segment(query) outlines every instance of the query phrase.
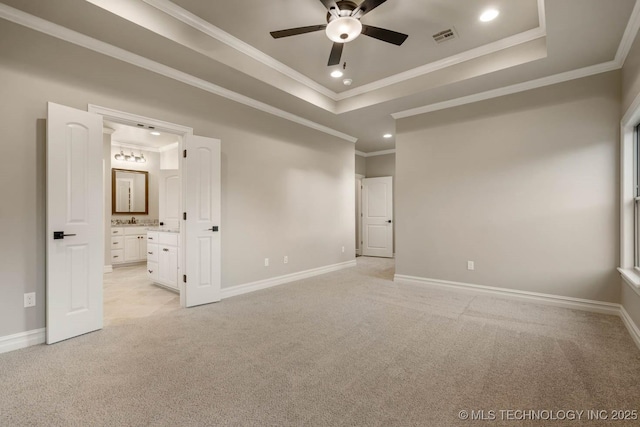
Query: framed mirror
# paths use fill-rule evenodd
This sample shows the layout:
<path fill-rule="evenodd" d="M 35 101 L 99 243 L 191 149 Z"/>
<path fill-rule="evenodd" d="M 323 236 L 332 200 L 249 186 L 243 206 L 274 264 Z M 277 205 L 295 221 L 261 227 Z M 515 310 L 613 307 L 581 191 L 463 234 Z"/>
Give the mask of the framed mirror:
<path fill-rule="evenodd" d="M 148 172 L 113 168 L 112 171 L 112 214 L 129 214 L 148 215 Z"/>

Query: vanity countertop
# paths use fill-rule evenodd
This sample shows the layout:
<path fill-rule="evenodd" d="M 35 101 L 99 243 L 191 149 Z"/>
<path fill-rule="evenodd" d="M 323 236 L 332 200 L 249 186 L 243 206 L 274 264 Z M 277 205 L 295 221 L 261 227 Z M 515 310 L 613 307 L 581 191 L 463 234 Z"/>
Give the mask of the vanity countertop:
<path fill-rule="evenodd" d="M 147 227 L 147 231 L 164 232 L 174 233 L 178 233 L 181 231 L 178 229 L 176 229 L 164 227 L 155 226 L 153 227 Z"/>

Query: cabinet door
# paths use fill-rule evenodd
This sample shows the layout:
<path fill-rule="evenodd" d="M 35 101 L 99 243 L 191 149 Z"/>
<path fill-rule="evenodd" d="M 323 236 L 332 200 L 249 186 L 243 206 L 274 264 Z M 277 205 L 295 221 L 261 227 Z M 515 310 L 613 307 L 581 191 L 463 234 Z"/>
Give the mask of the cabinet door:
<path fill-rule="evenodd" d="M 147 236 L 145 235 L 140 235 L 139 237 L 138 235 L 139 243 L 139 252 L 138 259 L 141 260 L 146 260 L 147 258 Z"/>
<path fill-rule="evenodd" d="M 124 261 L 129 262 L 138 261 L 140 254 L 139 243 L 140 241 L 139 236 L 124 236 Z"/>
<path fill-rule="evenodd" d="M 158 278 L 160 282 L 172 287 L 177 288 L 178 278 L 178 255 L 176 247 L 168 246 L 159 246 L 158 251 L 159 256 L 158 271 Z"/>

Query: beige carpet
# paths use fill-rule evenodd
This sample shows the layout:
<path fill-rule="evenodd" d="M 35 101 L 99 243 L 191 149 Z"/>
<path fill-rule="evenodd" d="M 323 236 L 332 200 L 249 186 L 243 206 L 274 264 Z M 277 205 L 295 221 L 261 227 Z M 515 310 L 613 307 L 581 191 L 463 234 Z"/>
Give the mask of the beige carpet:
<path fill-rule="evenodd" d="M 145 318 L 123 321 L 97 332 L 51 346 L 39 346 L 0 355 L 0 426 L 48 425 L 75 426 L 125 425 L 182 426 L 221 425 L 248 426 L 468 426 L 472 425 L 621 426 L 639 425 L 629 421 L 545 421 L 529 422 L 501 420 L 499 410 L 640 410 L 640 354 L 619 318 L 469 294 L 393 284 L 393 261 L 360 257 L 358 267 L 230 299 L 214 305 L 158 313 Z M 496 411 L 497 421 L 460 421 L 459 412 L 465 410 Z"/>

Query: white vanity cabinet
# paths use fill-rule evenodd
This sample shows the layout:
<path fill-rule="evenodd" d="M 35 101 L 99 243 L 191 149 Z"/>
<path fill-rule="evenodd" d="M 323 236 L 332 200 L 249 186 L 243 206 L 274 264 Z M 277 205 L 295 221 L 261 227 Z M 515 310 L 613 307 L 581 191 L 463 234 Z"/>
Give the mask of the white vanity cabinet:
<path fill-rule="evenodd" d="M 111 227 L 111 256 L 112 264 L 117 264 L 139 262 L 147 260 L 147 250 L 146 227 Z"/>
<path fill-rule="evenodd" d="M 174 232 L 154 231 L 147 232 L 147 270 L 149 279 L 156 283 L 175 289 L 179 289 L 178 284 L 178 263 L 179 249 L 178 240 L 179 234 Z"/>

